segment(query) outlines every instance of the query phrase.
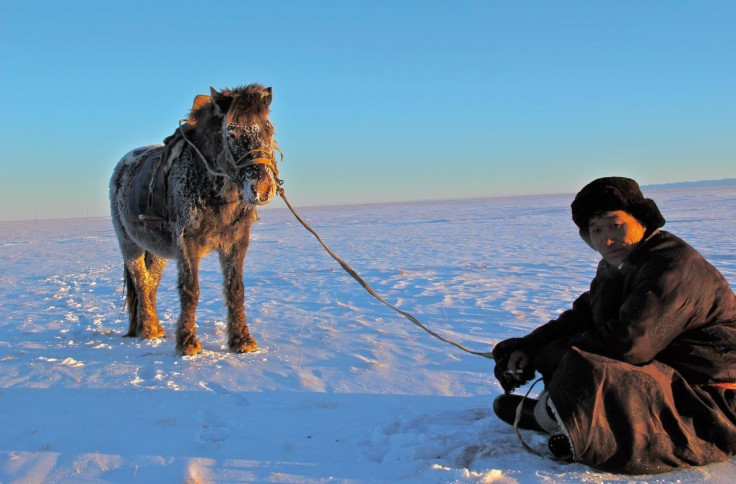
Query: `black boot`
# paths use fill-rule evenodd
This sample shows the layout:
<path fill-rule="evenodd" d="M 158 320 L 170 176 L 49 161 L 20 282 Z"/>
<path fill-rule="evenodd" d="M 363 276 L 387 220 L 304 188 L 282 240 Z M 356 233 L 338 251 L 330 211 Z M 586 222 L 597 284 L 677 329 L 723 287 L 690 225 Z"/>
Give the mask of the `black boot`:
<path fill-rule="evenodd" d="M 509 394 L 504 394 L 497 397 L 493 403 L 493 409 L 498 418 L 510 425 L 514 425 L 517 409 L 523 398 L 521 395 Z M 537 421 L 534 415 L 534 409 L 537 404 L 537 399 L 524 398 L 521 414 L 521 418 L 518 425 L 520 429 L 544 432 L 544 430 Z"/>
<path fill-rule="evenodd" d="M 566 435 L 562 433 L 551 435 L 548 442 L 548 447 L 557 460 L 572 462 L 573 458 L 573 450 L 570 441 Z"/>

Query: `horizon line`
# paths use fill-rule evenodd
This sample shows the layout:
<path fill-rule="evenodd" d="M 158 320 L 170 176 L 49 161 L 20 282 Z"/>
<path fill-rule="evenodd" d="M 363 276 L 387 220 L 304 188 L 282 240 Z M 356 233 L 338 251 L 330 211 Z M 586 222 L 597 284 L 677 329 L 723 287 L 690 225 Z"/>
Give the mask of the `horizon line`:
<path fill-rule="evenodd" d="M 517 195 L 478 196 L 462 198 L 446 198 L 403 200 L 380 202 L 363 202 L 327 204 L 301 205 L 300 208 L 318 209 L 323 208 L 375 206 L 405 204 L 416 204 L 436 202 L 454 202 L 476 200 L 555 196 L 570 194 L 575 192 L 560 191 L 558 192 L 517 194 Z M 715 186 L 736 184 L 736 178 L 716 179 L 649 184 L 639 186 L 646 190 L 685 187 Z M 111 219 L 110 214 L 100 215 L 90 215 L 71 217 L 57 217 L 14 219 L 6 219 L 0 220 L 0 224 L 10 224 L 17 223 L 82 220 L 92 220 Z M 288 210 L 288 207 L 274 207 L 269 204 L 258 208 L 262 210 Z"/>

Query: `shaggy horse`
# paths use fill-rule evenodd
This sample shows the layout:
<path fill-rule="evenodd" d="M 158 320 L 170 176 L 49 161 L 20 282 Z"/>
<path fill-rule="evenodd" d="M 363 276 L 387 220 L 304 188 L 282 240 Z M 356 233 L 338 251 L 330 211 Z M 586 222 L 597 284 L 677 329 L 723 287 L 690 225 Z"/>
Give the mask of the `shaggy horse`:
<path fill-rule="evenodd" d="M 257 219 L 255 207 L 272 201 L 280 183 L 274 153 L 278 148 L 273 137 L 274 129 L 268 117 L 272 94 L 271 89 L 255 84 L 218 92 L 211 88 L 211 96 L 197 96 L 188 119 L 164 144 L 138 148 L 125 155 L 116 166 L 110 181 L 110 198 L 112 219 L 123 257 L 129 320 L 128 337 L 157 338 L 164 334 L 156 312 L 156 293 L 167 259 L 178 259 L 178 286 L 181 308 L 176 331 L 177 350 L 184 355 L 194 355 L 202 350 L 196 335 L 195 312 L 199 296 L 198 270 L 200 260 L 208 251 L 217 250 L 224 278 L 224 292 L 227 308 L 228 344 L 234 352 L 252 352 L 257 350 L 257 343 L 249 333 L 244 310 L 243 265 L 253 221 Z"/>

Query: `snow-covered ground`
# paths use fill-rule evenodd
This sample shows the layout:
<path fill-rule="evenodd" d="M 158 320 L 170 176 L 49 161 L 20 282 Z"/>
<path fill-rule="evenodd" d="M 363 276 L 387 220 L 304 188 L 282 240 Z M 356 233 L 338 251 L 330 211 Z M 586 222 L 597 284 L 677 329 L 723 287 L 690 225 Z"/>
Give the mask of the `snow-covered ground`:
<path fill-rule="evenodd" d="M 217 257 L 210 255 L 203 261 L 198 326 L 204 352 L 196 357 L 178 357 L 172 337 L 178 309 L 174 263 L 167 267 L 159 294 L 159 313 L 168 338 L 155 341 L 124 339 L 127 320 L 122 310 L 122 265 L 109 219 L 0 223 L 0 482 L 603 482 L 732 482 L 736 461 L 642 478 L 599 473 L 579 464 L 562 464 L 524 452 L 511 429 L 493 416 L 490 403 L 502 390 L 492 377 L 492 361 L 465 353 L 434 339 L 375 300 L 347 276 L 285 209 L 262 210 L 246 261 L 247 317 L 261 349 L 257 354 L 239 355 L 228 352 Z M 305 209 L 300 211 L 338 254 L 356 268 L 377 291 L 442 334 L 483 352 L 503 338 L 526 333 L 567 307 L 592 279 L 597 257 L 577 236 L 568 211 L 572 195 L 446 202 Z M 687 239 L 735 284 L 736 185 L 718 187 L 650 190 L 669 222 L 665 228 Z M 544 438 L 527 431 L 524 436 L 539 452 L 547 452 Z"/>

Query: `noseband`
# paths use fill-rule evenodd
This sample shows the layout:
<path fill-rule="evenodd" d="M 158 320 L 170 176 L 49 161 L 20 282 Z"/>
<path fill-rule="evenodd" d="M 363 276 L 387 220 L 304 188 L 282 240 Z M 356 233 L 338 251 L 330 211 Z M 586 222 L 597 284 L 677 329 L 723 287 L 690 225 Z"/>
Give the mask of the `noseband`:
<path fill-rule="evenodd" d="M 279 186 L 283 185 L 284 181 L 278 178 L 278 169 L 275 154 L 277 150 L 281 155 L 281 160 L 283 160 L 283 154 L 275 140 L 272 139 L 272 149 L 260 148 L 256 148 L 251 150 L 237 160 L 234 157 L 229 145 L 225 127 L 220 131 L 223 147 L 221 152 L 216 159 L 219 160 L 224 155 L 228 160 L 228 164 L 238 173 L 249 166 L 264 165 L 271 171 L 275 181 Z M 239 186 L 238 176 L 230 174 L 226 170 L 222 170 L 219 163 L 214 164 L 209 162 L 207 159 L 197 147 L 185 134 L 183 128 L 186 120 L 180 120 L 179 125 L 179 131 L 184 140 L 192 147 L 202 160 L 207 170 L 212 176 L 225 178 Z M 220 191 L 220 196 L 225 192 L 226 183 L 223 183 L 223 187 Z M 245 157 L 245 162 L 241 162 Z M 262 156 L 253 156 L 260 154 Z"/>
<path fill-rule="evenodd" d="M 264 148 L 255 148 L 244 155 L 236 162 L 230 149 L 226 150 L 229 156 L 231 164 L 238 170 L 256 165 L 264 165 L 271 170 L 276 180 L 282 183 L 284 182 L 278 179 L 278 169 L 274 154 L 275 150 L 280 152 L 283 160 L 283 154 L 274 140 L 274 145 L 272 150 L 268 150 Z M 267 156 L 254 157 L 253 155 L 257 154 L 261 153 Z M 244 163 L 239 163 L 243 158 L 247 158 Z"/>

